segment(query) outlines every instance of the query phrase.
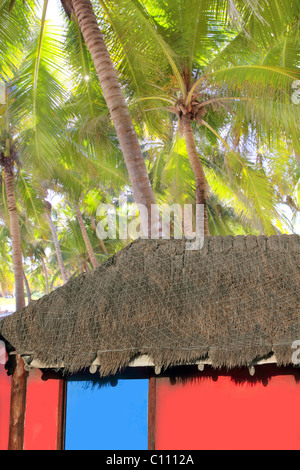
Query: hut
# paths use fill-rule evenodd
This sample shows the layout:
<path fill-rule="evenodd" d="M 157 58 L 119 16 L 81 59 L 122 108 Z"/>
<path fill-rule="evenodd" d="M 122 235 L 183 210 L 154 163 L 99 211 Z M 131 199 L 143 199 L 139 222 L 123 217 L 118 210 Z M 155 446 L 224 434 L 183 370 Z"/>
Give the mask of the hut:
<path fill-rule="evenodd" d="M 300 387 L 300 237 L 295 235 L 268 236 L 207 237 L 201 250 L 188 250 L 186 240 L 139 240 L 132 243 L 91 273 L 72 278 L 66 285 L 0 322 L 0 331 L 3 341 L 10 345 L 11 353 L 22 357 L 28 375 L 24 443 L 24 449 L 184 450 L 211 449 L 300 450 L 300 412 L 297 403 Z M 10 378 L 0 365 L 0 448 L 7 446 Z"/>

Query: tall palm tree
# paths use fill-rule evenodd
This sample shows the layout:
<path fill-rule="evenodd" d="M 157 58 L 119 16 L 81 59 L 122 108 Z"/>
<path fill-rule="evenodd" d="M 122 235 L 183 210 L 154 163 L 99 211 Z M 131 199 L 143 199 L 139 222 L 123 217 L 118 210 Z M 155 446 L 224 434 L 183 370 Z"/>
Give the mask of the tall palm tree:
<path fill-rule="evenodd" d="M 25 299 L 23 262 L 19 221 L 17 206 L 14 188 L 14 174 L 17 157 L 17 153 L 10 132 L 8 94 L 6 91 L 6 109 L 2 120 L 5 124 L 2 129 L 0 141 L 0 163 L 4 176 L 6 197 L 9 220 L 10 235 L 12 244 L 12 255 L 15 285 L 16 310 L 21 310 L 26 306 Z M 24 419 L 26 395 L 26 375 L 23 362 L 18 355 L 15 359 L 15 364 L 11 387 L 11 411 L 10 420 L 9 449 L 21 449 L 23 445 Z M 19 393 L 15 392 L 19 389 Z"/>
<path fill-rule="evenodd" d="M 135 197 L 136 203 L 146 206 L 149 216 L 148 220 L 142 220 L 144 227 L 149 229 L 149 223 L 151 219 L 151 205 L 155 205 L 155 200 L 153 191 L 151 187 L 145 163 L 133 122 L 129 112 L 127 104 L 112 61 L 99 26 L 92 4 L 90 0 L 69 0 L 62 3 L 70 19 L 74 13 L 75 20 L 79 25 L 81 32 L 94 63 L 106 103 L 113 121 L 126 164 Z"/>
<path fill-rule="evenodd" d="M 38 269 L 35 269 L 34 276 L 37 277 L 37 271 L 40 271 L 43 275 L 44 279 L 45 293 L 47 295 L 50 293 L 49 276 L 47 265 L 47 258 L 45 250 L 45 243 L 43 239 L 39 239 L 35 238 L 35 239 L 29 238 L 31 239 L 26 241 L 25 253 L 24 257 L 29 257 L 31 264 L 30 275 L 33 270 L 32 267 L 33 263 L 38 265 Z"/>
<path fill-rule="evenodd" d="M 33 154 L 39 163 L 36 167 L 39 171 L 43 171 L 50 166 L 59 141 L 53 132 L 53 106 L 57 105 L 57 116 L 59 116 L 59 107 L 57 79 L 57 72 L 50 68 L 52 54 L 57 53 L 57 49 L 50 47 L 52 37 L 46 36 L 45 22 L 47 1 L 43 10 L 41 26 L 39 21 L 32 19 L 30 7 L 33 3 L 29 1 L 23 11 L 23 6 L 17 5 L 10 15 L 10 2 L 1 2 L 0 13 L 0 34 L 1 56 L 3 50 L 5 54 L 0 66 L 0 74 L 6 84 L 6 101 L 0 110 L 0 162 L 4 175 L 12 247 L 15 282 L 16 309 L 20 310 L 25 307 L 24 277 L 19 217 L 14 189 L 16 165 L 17 161 L 31 165 Z M 20 357 L 16 355 L 14 372 L 12 377 L 9 449 L 13 450 L 22 449 L 24 437 L 24 423 L 26 392 L 26 373 L 24 369 L 24 364 Z M 44 147 L 46 141 L 48 146 L 52 140 L 51 150 Z M 27 17 L 31 18 L 30 25 Z M 18 35 L 14 38 L 17 31 Z"/>
<path fill-rule="evenodd" d="M 242 194 L 240 186 L 232 181 L 231 173 L 226 164 L 225 154 L 206 139 L 199 148 L 200 152 L 200 161 L 203 166 L 210 190 L 207 196 L 207 209 L 209 221 L 210 235 L 249 234 L 259 234 L 262 230 L 259 214 L 255 210 L 253 206 Z M 173 140 L 165 142 L 163 146 L 151 148 L 151 160 L 150 175 L 158 203 L 162 206 L 166 205 L 178 204 L 182 207 L 186 204 L 193 204 L 195 197 L 195 186 L 193 170 L 190 164 L 184 137 L 175 135 Z M 282 158 L 280 162 L 277 158 L 277 171 L 272 174 L 272 168 L 269 169 L 268 180 L 272 180 L 273 187 L 280 187 L 284 195 L 293 195 L 293 185 L 287 185 L 288 178 L 295 181 L 292 177 L 294 170 L 294 165 L 287 166 L 287 160 Z M 283 225 L 282 215 L 278 214 L 274 224 Z M 261 173 L 260 167 L 256 170 Z M 206 153 L 210 158 L 205 158 Z"/>
<path fill-rule="evenodd" d="M 143 61 L 149 67 L 148 57 L 142 54 L 146 48 L 145 42 L 155 49 L 157 65 L 155 79 L 151 77 L 143 82 L 131 81 L 131 88 L 140 96 L 138 106 L 144 103 L 153 110 L 154 120 L 162 119 L 162 113 L 156 110 L 166 103 L 165 112 L 176 114 L 179 128 L 183 131 L 196 182 L 197 200 L 206 206 L 207 194 L 207 184 L 203 167 L 199 158 L 198 143 L 209 135 L 226 150 L 226 160 L 234 181 L 238 181 L 244 195 L 259 213 L 264 233 L 275 233 L 271 221 L 276 215 L 272 189 L 264 173 L 254 170 L 252 163 L 245 156 L 250 148 L 239 149 L 239 137 L 248 127 L 259 142 L 275 139 L 276 134 L 283 133 L 289 138 L 297 133 L 300 109 L 292 105 L 291 96 L 292 84 L 299 76 L 299 68 L 264 63 L 265 56 L 272 45 L 288 28 L 292 28 L 299 14 L 299 4 L 294 2 L 276 7 L 272 1 L 254 2 L 199 1 L 194 0 L 170 2 L 155 0 L 140 2 L 133 0 L 123 0 L 117 4 L 102 0 L 104 20 L 110 21 L 109 31 L 114 35 L 116 44 L 121 36 L 117 53 L 128 50 L 129 44 L 136 53 L 136 63 L 131 61 L 126 70 L 127 76 L 135 74 Z M 128 18 L 126 29 L 128 36 L 124 36 L 124 28 L 118 14 L 120 9 L 127 12 Z M 234 28 L 228 25 L 226 10 L 231 4 L 229 17 L 236 19 Z M 207 213 L 205 215 L 205 233 L 209 234 Z M 144 41 L 139 31 L 147 31 Z M 253 9 L 245 8 L 252 3 Z M 124 62 L 128 58 L 124 52 Z M 263 10 L 265 20 L 261 19 Z"/>
<path fill-rule="evenodd" d="M 98 262 L 97 260 L 87 232 L 79 204 L 76 207 L 76 212 L 78 220 L 82 235 L 83 238 L 88 252 L 90 260 L 94 269 L 98 268 Z"/>
<path fill-rule="evenodd" d="M 39 263 L 43 266 L 43 262 L 46 255 L 44 248 L 49 242 L 46 238 L 48 230 L 48 226 L 44 221 L 44 204 L 40 194 L 40 190 L 37 186 L 37 183 L 32 175 L 28 175 L 25 171 L 19 169 L 14 185 L 21 236 L 21 247 L 23 255 L 23 276 L 26 289 L 28 302 L 31 302 L 31 289 L 30 282 L 32 278 L 31 273 L 32 263 Z M 0 216 L 1 230 L 1 243 L 0 247 L 1 263 L 3 262 L 3 275 L 9 279 L 6 268 L 9 264 L 8 254 L 10 251 L 11 241 L 8 240 L 9 234 L 9 219 L 4 180 L 0 185 L 1 192 L 0 203 Z M 5 285 L 4 278 L 1 284 Z M 28 264 L 29 259 L 31 266 Z M 45 275 L 45 269 L 43 271 Z"/>
<path fill-rule="evenodd" d="M 50 202 L 45 200 L 45 215 L 49 225 L 51 232 L 56 254 L 57 259 L 61 275 L 64 283 L 67 283 L 69 279 L 67 274 L 66 269 L 63 258 L 59 240 L 57 233 L 57 231 L 53 221 L 51 212 L 52 210 L 52 206 Z"/>
<path fill-rule="evenodd" d="M 66 208 L 66 212 L 68 213 L 68 217 L 65 224 L 63 232 L 61 234 L 61 242 L 65 252 L 66 259 L 66 263 L 72 270 L 73 276 L 81 272 L 90 272 L 93 267 L 92 263 L 91 263 L 89 254 L 87 250 L 86 244 L 83 238 L 81 228 L 78 221 L 77 217 L 70 217 L 70 208 Z M 94 247 L 95 237 L 91 237 L 91 232 L 87 230 L 88 236 L 92 246 Z M 97 258 L 99 256 L 97 252 Z"/>
<path fill-rule="evenodd" d="M 62 40 L 56 27 L 46 22 L 48 1 L 46 0 L 43 5 L 41 20 L 36 18 L 28 46 L 29 51 L 21 62 L 15 82 L 13 110 L 16 126 L 19 130 L 18 141 L 22 153 L 21 160 L 22 165 L 32 172 L 39 181 L 40 200 L 44 210 L 44 215 L 50 228 L 63 282 L 67 282 L 68 278 L 64 264 L 54 223 L 51 214 L 51 204 L 45 200 L 45 184 L 51 179 L 53 171 L 57 164 L 64 142 L 64 130 L 67 124 L 66 115 L 62 110 L 63 104 L 67 98 L 66 85 L 66 76 L 64 72 L 64 57 Z"/>
<path fill-rule="evenodd" d="M 12 254 L 15 282 L 16 309 L 19 310 L 25 307 L 25 298 L 23 272 L 23 261 L 21 243 L 21 237 L 15 192 L 14 189 L 15 184 L 14 171 L 16 156 L 15 150 L 8 138 L 5 143 L 6 148 L 5 152 L 1 151 L 0 158 L 0 163 L 4 176 L 8 213 L 9 217 L 10 233 L 12 244 Z"/>

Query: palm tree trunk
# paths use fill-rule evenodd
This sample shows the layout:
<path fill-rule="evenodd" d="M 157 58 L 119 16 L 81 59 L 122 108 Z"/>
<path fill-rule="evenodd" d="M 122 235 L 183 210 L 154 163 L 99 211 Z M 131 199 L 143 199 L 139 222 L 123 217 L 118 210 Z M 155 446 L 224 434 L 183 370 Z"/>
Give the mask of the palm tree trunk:
<path fill-rule="evenodd" d="M 46 215 L 51 231 L 56 253 L 57 258 L 62 278 L 63 278 L 64 283 L 68 283 L 68 278 L 63 260 L 60 245 L 55 227 L 50 213 L 47 211 Z"/>
<path fill-rule="evenodd" d="M 85 244 L 90 260 L 94 269 L 98 268 L 98 263 L 94 252 L 89 238 L 79 206 L 76 206 L 76 211 L 81 231 Z"/>
<path fill-rule="evenodd" d="M 87 273 L 91 271 L 91 269 L 88 262 L 86 261 L 84 262 L 83 263 L 83 271 Z"/>
<path fill-rule="evenodd" d="M 122 150 L 132 186 L 136 203 L 146 206 L 148 213 L 148 220 L 141 220 L 145 231 L 146 227 L 149 234 L 151 217 L 151 205 L 155 204 L 154 194 L 151 186 L 144 159 L 128 108 L 111 59 L 102 35 L 90 0 L 72 0 L 72 6 L 80 27 L 83 36 L 94 63 L 99 79 L 100 83 L 119 141 Z M 157 223 L 157 220 L 152 220 L 152 223 Z"/>
<path fill-rule="evenodd" d="M 49 280 L 47 267 L 45 262 L 43 258 L 42 259 L 42 263 L 43 271 L 45 279 L 46 293 L 46 295 L 48 295 L 50 291 L 49 290 Z"/>
<path fill-rule="evenodd" d="M 100 247 L 101 247 L 101 249 L 105 255 L 108 255 L 108 252 L 102 239 L 100 238 L 98 238 Z M 96 224 L 95 222 L 95 218 L 92 218 L 91 223 L 92 223 L 92 227 L 96 234 L 97 230 Z"/>
<path fill-rule="evenodd" d="M 183 128 L 186 145 L 189 158 L 191 165 L 193 171 L 195 176 L 196 190 L 196 205 L 204 205 L 204 235 L 208 236 L 210 235 L 208 219 L 207 204 L 207 183 L 205 175 L 202 164 L 199 157 L 197 150 L 193 131 L 192 126 L 190 120 L 183 120 Z M 199 221 L 197 221 L 198 227 L 197 225 L 198 235 L 202 228 L 201 220 L 199 225 Z"/>
<path fill-rule="evenodd" d="M 13 164 L 9 165 L 5 164 L 4 169 L 5 185 L 10 226 L 10 232 L 12 244 L 12 252 L 15 283 L 16 309 L 18 311 L 26 307 L 25 298 L 25 294 L 23 274 L 23 264 L 21 242 L 21 237 L 17 207 L 14 189 L 14 181 Z M 24 363 L 20 356 L 16 355 L 14 359 L 14 364 L 11 385 L 11 393 L 10 416 L 8 450 L 22 450 L 24 443 L 24 429 L 26 401 L 27 379 L 27 374 L 24 368 Z"/>
<path fill-rule="evenodd" d="M 9 166 L 5 166 L 4 169 L 5 183 L 7 202 L 10 224 L 10 233 L 12 244 L 12 253 L 15 283 L 16 311 L 20 310 L 26 306 L 25 301 L 25 293 L 23 273 L 23 261 L 21 243 L 21 238 L 18 213 L 14 189 L 14 175 L 13 171 Z"/>
<path fill-rule="evenodd" d="M 24 271 L 23 269 L 23 274 L 24 282 L 26 289 L 28 300 L 28 304 L 30 303 L 32 299 L 31 294 L 31 292 L 28 280 Z"/>

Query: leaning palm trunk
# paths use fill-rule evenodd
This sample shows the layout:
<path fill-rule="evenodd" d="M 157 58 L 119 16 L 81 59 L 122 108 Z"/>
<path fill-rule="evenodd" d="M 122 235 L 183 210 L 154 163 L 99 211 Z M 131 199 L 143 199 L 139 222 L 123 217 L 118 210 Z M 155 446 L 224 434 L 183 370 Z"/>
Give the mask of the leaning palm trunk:
<path fill-rule="evenodd" d="M 48 295 L 50 291 L 49 288 L 49 279 L 47 267 L 45 261 L 43 257 L 42 259 L 42 263 L 43 271 L 45 279 L 45 285 L 46 295 Z"/>
<path fill-rule="evenodd" d="M 51 230 L 53 242 L 55 247 L 56 255 L 61 274 L 64 283 L 68 283 L 68 278 L 62 256 L 60 245 L 57 234 L 51 215 L 51 204 L 47 201 L 45 201 L 45 202 L 47 206 L 46 213 L 46 217 L 48 221 Z"/>
<path fill-rule="evenodd" d="M 14 181 L 13 164 L 4 164 L 4 170 L 5 184 L 10 226 L 10 232 L 12 244 L 12 252 L 15 283 L 16 311 L 26 308 L 25 297 L 23 264 L 21 242 L 21 237 L 17 207 L 14 189 Z M 20 356 L 16 355 L 14 359 L 14 365 L 11 383 L 11 394 L 10 417 L 8 450 L 22 450 L 24 443 L 24 433 L 25 411 L 27 380 L 27 375 L 24 369 L 24 363 Z"/>
<path fill-rule="evenodd" d="M 105 255 L 108 255 L 108 252 L 102 239 L 100 238 L 98 238 L 100 247 L 101 247 L 101 249 Z M 97 226 L 96 228 L 95 218 L 92 218 L 91 222 L 93 230 L 94 230 L 96 234 L 97 231 Z"/>
<path fill-rule="evenodd" d="M 23 269 L 23 274 L 24 282 L 26 289 L 28 301 L 28 305 L 31 302 L 32 298 L 30 286 L 26 275 Z"/>
<path fill-rule="evenodd" d="M 98 266 L 98 263 L 94 252 L 87 232 L 81 212 L 79 206 L 77 206 L 76 209 L 77 216 L 79 224 L 81 231 L 89 257 L 93 267 L 95 270 Z"/>
<path fill-rule="evenodd" d="M 60 246 L 57 234 L 51 215 L 47 214 L 47 216 L 51 231 L 54 244 L 57 258 L 60 270 L 64 283 L 68 282 L 68 278 L 63 260 Z"/>
<path fill-rule="evenodd" d="M 122 150 L 132 186 L 136 203 L 147 207 L 148 213 L 148 220 L 141 220 L 146 234 L 149 232 L 151 217 L 151 205 L 155 204 L 155 200 L 143 156 L 129 111 L 111 59 L 102 35 L 90 0 L 72 0 L 72 7 L 78 21 L 83 36 L 94 63 L 99 79 L 100 83 L 119 141 Z M 152 215 L 152 224 L 157 223 L 156 216 Z"/>
<path fill-rule="evenodd" d="M 202 164 L 199 157 L 196 146 L 195 141 L 194 135 L 192 127 L 190 120 L 183 119 L 183 128 L 184 134 L 188 155 L 191 165 L 193 171 L 195 176 L 196 190 L 196 203 L 198 207 L 203 206 L 204 208 L 204 221 L 199 221 L 197 216 L 197 227 L 198 235 L 200 236 L 202 229 L 204 224 L 204 236 L 210 236 L 209 228 L 207 206 L 207 183 Z"/>

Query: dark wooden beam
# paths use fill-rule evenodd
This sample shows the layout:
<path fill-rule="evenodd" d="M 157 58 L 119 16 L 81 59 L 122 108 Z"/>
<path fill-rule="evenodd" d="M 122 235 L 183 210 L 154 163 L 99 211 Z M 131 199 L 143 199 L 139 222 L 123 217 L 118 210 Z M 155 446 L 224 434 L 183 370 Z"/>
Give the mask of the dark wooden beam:
<path fill-rule="evenodd" d="M 156 377 L 150 377 L 149 381 L 148 404 L 148 450 L 155 450 L 155 440 L 156 418 Z"/>
<path fill-rule="evenodd" d="M 65 437 L 66 415 L 66 408 L 67 386 L 67 379 L 63 377 L 59 379 L 59 393 L 58 408 L 57 439 L 57 450 L 65 450 Z"/>
<path fill-rule="evenodd" d="M 10 412 L 9 437 L 8 450 L 23 450 L 24 444 L 25 419 L 26 405 L 27 377 L 27 373 L 24 368 L 24 362 L 20 356 L 16 355 L 13 360 L 13 370 L 11 384 L 11 397 Z"/>

